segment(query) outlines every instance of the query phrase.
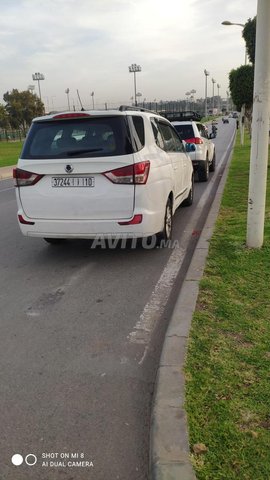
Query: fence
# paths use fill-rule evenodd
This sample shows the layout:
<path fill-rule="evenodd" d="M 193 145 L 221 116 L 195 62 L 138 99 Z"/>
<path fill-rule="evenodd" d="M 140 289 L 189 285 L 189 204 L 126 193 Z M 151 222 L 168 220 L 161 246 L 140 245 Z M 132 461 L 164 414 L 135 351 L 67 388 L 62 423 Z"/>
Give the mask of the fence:
<path fill-rule="evenodd" d="M 20 141 L 24 140 L 25 136 L 24 132 L 23 132 L 20 130 L 0 129 L 0 141 Z"/>

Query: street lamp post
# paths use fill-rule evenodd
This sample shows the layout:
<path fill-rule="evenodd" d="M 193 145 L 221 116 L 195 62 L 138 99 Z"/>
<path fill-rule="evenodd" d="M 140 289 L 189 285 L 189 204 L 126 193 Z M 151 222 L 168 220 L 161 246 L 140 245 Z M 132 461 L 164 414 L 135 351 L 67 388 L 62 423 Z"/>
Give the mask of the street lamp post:
<path fill-rule="evenodd" d="M 241 143 L 242 147 L 244 144 L 244 129 L 245 109 L 245 105 L 243 104 L 241 108 L 240 125 Z M 245 27 L 245 24 L 239 23 L 235 23 L 228 21 L 224 21 L 223 20 L 222 25 L 229 26 L 234 26 L 234 25 L 242 27 L 242 28 Z M 247 49 L 245 46 L 245 66 L 247 63 Z"/>
<path fill-rule="evenodd" d="M 191 97 L 190 97 L 192 100 L 192 109 L 194 109 L 194 94 L 197 92 L 195 91 L 197 90 L 193 89 L 189 92 L 191 93 Z"/>
<path fill-rule="evenodd" d="M 205 117 L 207 117 L 207 112 L 208 114 L 207 109 L 207 78 L 210 74 L 210 72 L 205 69 L 204 71 L 205 77 Z"/>
<path fill-rule="evenodd" d="M 142 97 L 142 93 L 141 92 L 137 92 L 136 95 L 139 100 L 138 101 L 136 104 L 137 105 L 139 101 L 140 104 L 140 97 Z"/>
<path fill-rule="evenodd" d="M 221 85 L 217 83 L 218 95 L 218 113 L 220 113 L 220 98 L 219 91 L 221 87 Z"/>
<path fill-rule="evenodd" d="M 227 26 L 239 26 L 243 28 L 245 25 L 246 24 L 239 23 L 235 23 L 228 21 L 224 21 L 223 20 L 222 25 Z M 245 66 L 247 63 L 247 51 L 245 47 Z"/>
<path fill-rule="evenodd" d="M 134 63 L 130 66 L 127 68 L 129 68 L 129 72 L 134 74 L 134 90 L 135 106 L 137 106 L 137 100 L 136 83 L 136 73 L 141 71 L 141 66 Z"/>
<path fill-rule="evenodd" d="M 41 96 L 40 81 L 45 79 L 45 76 L 39 72 L 35 72 L 37 73 L 32 74 L 32 77 L 33 81 L 37 81 L 38 82 L 39 94 L 40 99 L 41 101 Z"/>
<path fill-rule="evenodd" d="M 188 109 L 188 105 L 189 97 L 191 93 L 192 92 L 187 92 L 185 93 L 186 97 L 186 112 Z"/>
<path fill-rule="evenodd" d="M 56 98 L 55 94 L 54 96 L 51 96 L 52 110 L 53 112 L 55 108 L 54 104 L 54 100 L 52 99 Z"/>
<path fill-rule="evenodd" d="M 226 91 L 227 98 L 226 107 L 228 113 L 229 111 L 229 91 Z"/>
<path fill-rule="evenodd" d="M 70 110 L 70 105 L 69 94 L 70 90 L 68 87 L 65 91 L 65 92 L 67 95 L 68 107 L 69 112 Z"/>
<path fill-rule="evenodd" d="M 94 91 L 91 92 L 92 101 L 93 111 L 95 107 L 94 100 Z"/>
<path fill-rule="evenodd" d="M 28 91 L 30 91 L 33 95 L 35 88 L 35 86 L 33 85 L 29 85 L 28 87 Z"/>
<path fill-rule="evenodd" d="M 212 107 L 213 111 L 212 114 L 214 114 L 214 85 L 216 82 L 217 81 L 213 78 L 212 77 L 213 90 L 212 103 Z"/>

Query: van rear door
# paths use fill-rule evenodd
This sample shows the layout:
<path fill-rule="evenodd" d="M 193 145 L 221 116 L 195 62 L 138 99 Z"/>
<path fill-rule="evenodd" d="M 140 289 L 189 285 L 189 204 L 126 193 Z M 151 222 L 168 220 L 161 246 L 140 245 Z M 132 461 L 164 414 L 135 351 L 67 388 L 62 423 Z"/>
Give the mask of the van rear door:
<path fill-rule="evenodd" d="M 92 116 L 86 115 L 81 118 L 69 115 L 56 115 L 52 120 L 38 121 L 33 123 L 19 162 L 19 167 L 24 170 L 42 175 L 41 179 L 33 185 L 19 187 L 19 193 L 24 212 L 30 218 L 67 220 L 86 219 L 100 220 L 123 219 L 132 217 L 134 208 L 134 184 L 113 183 L 103 173 L 113 170 L 133 165 L 134 157 L 125 115 L 105 116 Z"/>

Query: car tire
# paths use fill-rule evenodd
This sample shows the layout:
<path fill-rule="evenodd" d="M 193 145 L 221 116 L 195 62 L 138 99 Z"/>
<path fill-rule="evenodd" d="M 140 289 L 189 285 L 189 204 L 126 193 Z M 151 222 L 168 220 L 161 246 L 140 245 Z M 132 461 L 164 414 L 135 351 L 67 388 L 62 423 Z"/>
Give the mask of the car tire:
<path fill-rule="evenodd" d="M 182 202 L 182 206 L 191 206 L 193 202 L 194 192 L 194 175 L 192 175 L 192 181 L 191 186 L 188 197 Z"/>
<path fill-rule="evenodd" d="M 214 172 L 216 167 L 216 154 L 214 149 L 214 151 L 212 161 L 209 167 L 209 171 L 212 172 Z"/>
<path fill-rule="evenodd" d="M 65 239 L 59 238 L 44 238 L 45 242 L 49 243 L 47 244 L 57 245 L 61 244 L 65 242 Z"/>
<path fill-rule="evenodd" d="M 206 162 L 201 162 L 201 164 L 198 169 L 198 178 L 200 182 L 204 182 L 208 181 L 209 175 L 209 164 L 208 155 L 205 161 Z"/>
<path fill-rule="evenodd" d="M 159 233 L 157 235 L 157 247 L 161 247 L 163 243 L 168 241 L 171 240 L 172 236 L 173 217 L 172 212 L 172 202 L 170 198 L 168 198 L 166 205 L 165 212 L 163 230 Z"/>

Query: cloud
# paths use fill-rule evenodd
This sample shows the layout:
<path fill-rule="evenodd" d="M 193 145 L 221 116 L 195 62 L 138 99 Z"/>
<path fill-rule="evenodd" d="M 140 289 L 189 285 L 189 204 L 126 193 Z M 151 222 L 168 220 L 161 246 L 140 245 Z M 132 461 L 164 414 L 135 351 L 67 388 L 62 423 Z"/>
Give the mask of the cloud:
<path fill-rule="evenodd" d="M 222 20 L 229 20 L 243 23 L 255 14 L 254 0 L 206 0 L 202 1 L 194 0 L 87 0 L 2 0 L 0 22 L 0 56 L 1 66 L 0 93 L 13 88 L 25 89 L 32 80 L 32 73 L 39 71 L 45 74 L 45 80 L 41 86 L 43 94 L 49 99 L 53 96 L 60 107 L 66 102 L 65 90 L 68 86 L 75 98 L 77 87 L 87 102 L 91 103 L 90 92 L 94 90 L 100 103 L 107 101 L 116 102 L 129 99 L 133 92 L 132 76 L 128 73 L 128 66 L 135 62 L 143 66 L 138 78 L 139 88 L 145 97 L 181 98 L 189 88 L 195 88 L 200 96 L 204 95 L 203 69 L 208 67 L 226 89 L 228 71 L 241 63 L 241 55 L 244 59 L 244 46 L 239 27 L 221 27 Z"/>

